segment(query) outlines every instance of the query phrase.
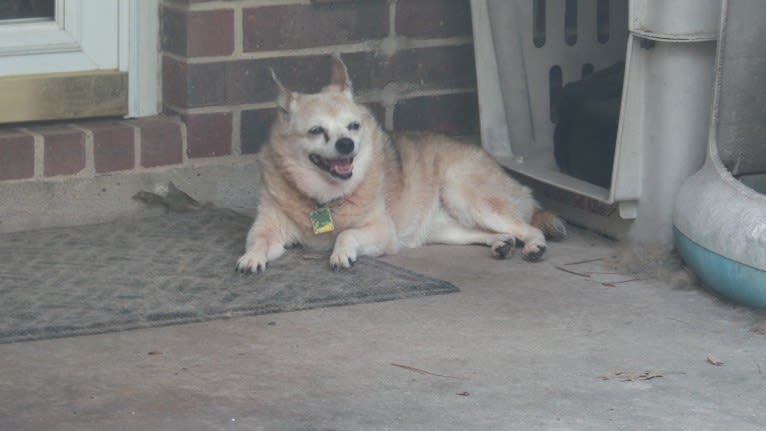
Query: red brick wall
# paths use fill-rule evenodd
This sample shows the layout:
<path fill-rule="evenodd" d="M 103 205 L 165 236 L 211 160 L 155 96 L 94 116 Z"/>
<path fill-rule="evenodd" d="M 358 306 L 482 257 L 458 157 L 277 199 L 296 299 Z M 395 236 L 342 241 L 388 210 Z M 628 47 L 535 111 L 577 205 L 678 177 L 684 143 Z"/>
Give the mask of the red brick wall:
<path fill-rule="evenodd" d="M 44 125 L 22 124 L 0 126 L 0 181 L 21 181 L 84 177 L 121 172 L 139 171 L 178 166 L 257 152 L 266 136 L 274 110 L 275 89 L 268 71 L 272 66 L 287 86 L 305 92 L 318 90 L 329 79 L 329 53 L 340 52 L 349 69 L 359 101 L 369 105 L 387 130 L 429 130 L 455 134 L 478 134 L 478 117 L 469 0 L 259 0 L 239 1 L 217 0 L 163 0 L 161 9 L 162 91 L 165 115 L 146 119 L 127 120 L 117 119 L 65 122 Z"/>
<path fill-rule="evenodd" d="M 50 179 L 68 176 L 85 177 L 122 171 L 141 170 L 184 163 L 183 149 L 183 135 L 184 125 L 176 118 L 155 117 L 147 119 L 125 120 L 96 120 L 40 125 L 22 125 L 0 128 L 0 180 L 23 180 Z"/>
<path fill-rule="evenodd" d="M 339 52 L 348 66 L 358 100 L 370 106 L 388 130 L 429 130 L 454 134 L 478 133 L 478 116 L 469 0 L 398 0 L 238 2 L 187 0 L 165 0 L 163 11 L 163 96 L 166 112 L 180 115 L 187 124 L 190 157 L 257 152 L 265 138 L 274 110 L 275 88 L 270 78 L 269 67 L 273 67 L 284 84 L 295 91 L 312 92 L 321 88 L 329 79 L 329 53 Z M 230 132 L 231 141 L 221 142 Z"/>

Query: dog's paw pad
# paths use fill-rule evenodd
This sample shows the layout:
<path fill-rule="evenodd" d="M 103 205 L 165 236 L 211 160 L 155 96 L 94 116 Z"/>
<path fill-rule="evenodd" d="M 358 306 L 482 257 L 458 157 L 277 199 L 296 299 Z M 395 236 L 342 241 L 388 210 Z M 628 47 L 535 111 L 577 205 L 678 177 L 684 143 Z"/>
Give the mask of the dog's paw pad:
<path fill-rule="evenodd" d="M 511 238 L 497 241 L 492 244 L 491 249 L 491 253 L 494 258 L 499 259 L 504 259 L 512 255 L 513 249 L 515 246 L 515 239 Z"/>
<path fill-rule="evenodd" d="M 539 261 L 544 254 L 546 250 L 546 246 L 542 244 L 536 245 L 532 244 L 525 247 L 522 253 L 525 260 L 532 262 Z"/>

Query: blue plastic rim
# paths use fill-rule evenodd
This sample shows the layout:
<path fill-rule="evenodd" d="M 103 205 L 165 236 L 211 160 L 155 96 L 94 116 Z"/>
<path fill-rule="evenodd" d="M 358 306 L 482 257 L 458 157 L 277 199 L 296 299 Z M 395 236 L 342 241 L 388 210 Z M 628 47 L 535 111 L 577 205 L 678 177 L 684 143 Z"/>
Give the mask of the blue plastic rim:
<path fill-rule="evenodd" d="M 674 225 L 673 229 L 676 246 L 683 259 L 705 286 L 724 297 L 741 304 L 755 308 L 766 309 L 766 271 L 736 261 L 720 255 L 696 243 L 683 234 Z"/>

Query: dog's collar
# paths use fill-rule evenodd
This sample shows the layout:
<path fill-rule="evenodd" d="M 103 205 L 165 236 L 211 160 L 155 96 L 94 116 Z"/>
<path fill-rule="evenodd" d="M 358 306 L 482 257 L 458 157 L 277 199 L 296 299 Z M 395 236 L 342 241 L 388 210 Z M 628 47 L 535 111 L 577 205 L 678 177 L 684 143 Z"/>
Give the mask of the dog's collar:
<path fill-rule="evenodd" d="M 339 197 L 323 203 L 316 200 L 313 200 L 315 209 L 322 208 L 327 208 L 331 207 L 340 202 L 344 199 L 343 197 Z"/>

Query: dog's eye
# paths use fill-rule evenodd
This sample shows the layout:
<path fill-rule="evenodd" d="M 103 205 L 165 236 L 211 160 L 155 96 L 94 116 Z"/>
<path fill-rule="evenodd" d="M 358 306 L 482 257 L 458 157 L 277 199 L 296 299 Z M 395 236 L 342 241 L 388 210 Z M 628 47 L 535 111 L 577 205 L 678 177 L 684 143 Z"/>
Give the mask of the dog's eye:
<path fill-rule="evenodd" d="M 354 121 L 347 126 L 348 130 L 357 130 L 360 128 L 360 124 L 358 122 Z"/>
<path fill-rule="evenodd" d="M 324 129 L 322 127 L 318 126 L 315 126 L 310 129 L 309 129 L 308 133 L 314 135 L 319 135 L 324 133 Z"/>

